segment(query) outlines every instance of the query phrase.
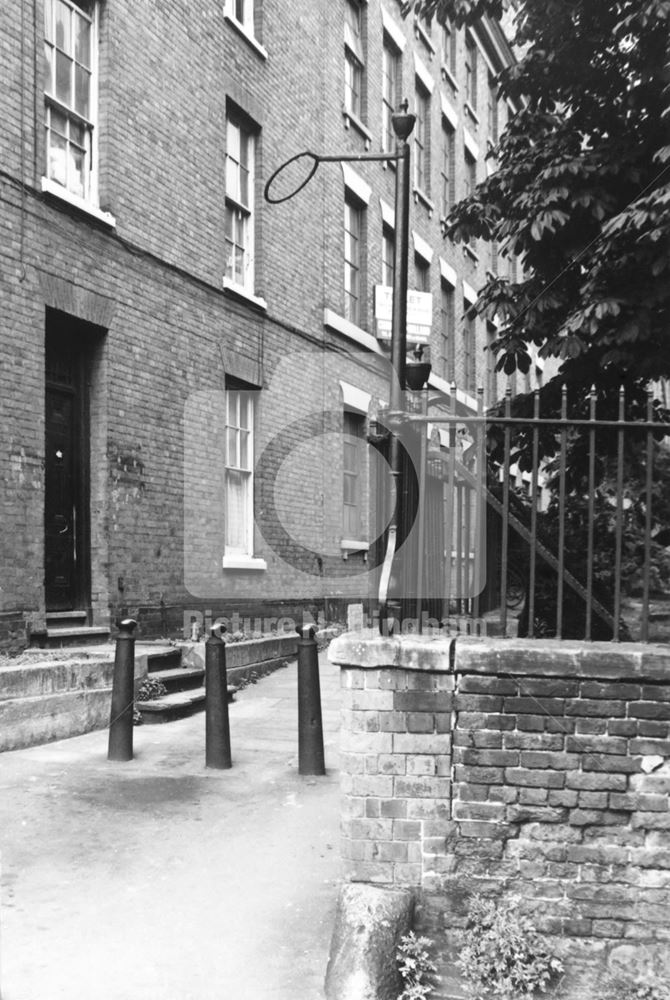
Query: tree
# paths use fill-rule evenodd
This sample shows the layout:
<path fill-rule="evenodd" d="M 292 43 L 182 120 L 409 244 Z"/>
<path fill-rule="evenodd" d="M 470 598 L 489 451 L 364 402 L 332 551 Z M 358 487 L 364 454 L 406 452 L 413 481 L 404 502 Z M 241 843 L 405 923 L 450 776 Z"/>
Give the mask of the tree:
<path fill-rule="evenodd" d="M 500 240 L 501 252 L 519 257 L 523 271 L 518 282 L 493 276 L 479 294 L 477 311 L 500 322 L 497 368 L 511 374 L 516 368 L 527 372 L 531 361 L 529 346 L 535 344 L 540 356 L 560 359 L 553 391 L 547 385 L 547 402 L 556 398 L 556 384 L 567 384 L 571 402 L 579 405 L 593 383 L 604 402 L 623 384 L 632 403 L 648 380 L 670 375 L 670 0 L 519 0 L 513 5 L 517 62 L 499 74 L 499 90 L 517 107 L 496 148 L 497 171 L 479 184 L 473 194 L 456 205 L 446 222 L 445 235 L 458 239 Z M 420 15 L 468 27 L 484 16 L 501 18 L 508 0 L 418 0 L 405 6 Z"/>

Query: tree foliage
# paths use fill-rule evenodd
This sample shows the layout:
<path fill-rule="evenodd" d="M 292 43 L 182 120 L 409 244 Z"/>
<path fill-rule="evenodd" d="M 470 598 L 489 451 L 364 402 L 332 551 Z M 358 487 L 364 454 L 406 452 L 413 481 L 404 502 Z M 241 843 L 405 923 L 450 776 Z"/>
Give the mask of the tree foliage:
<path fill-rule="evenodd" d="M 454 207 L 446 223 L 446 235 L 458 240 L 473 238 L 499 241 L 501 253 L 518 256 L 522 268 L 519 281 L 493 276 L 479 293 L 477 311 L 500 322 L 497 369 L 528 371 L 533 344 L 542 357 L 559 359 L 556 382 L 568 384 L 572 400 L 579 400 L 593 383 L 604 398 L 626 383 L 630 400 L 646 381 L 670 374 L 670 0 L 519 0 L 514 5 L 514 46 L 520 57 L 498 77 L 499 92 L 516 107 L 494 151 L 498 169 Z M 463 27 L 474 25 L 483 15 L 499 19 L 508 0 L 414 0 L 406 9 Z"/>

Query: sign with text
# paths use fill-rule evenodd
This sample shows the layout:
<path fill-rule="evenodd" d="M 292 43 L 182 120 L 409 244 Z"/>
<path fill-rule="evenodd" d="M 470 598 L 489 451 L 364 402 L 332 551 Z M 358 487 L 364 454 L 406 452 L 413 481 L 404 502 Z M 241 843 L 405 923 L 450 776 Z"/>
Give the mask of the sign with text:
<path fill-rule="evenodd" d="M 407 296 L 407 344 L 429 344 L 432 321 L 433 298 L 431 293 L 408 289 Z M 393 288 L 389 286 L 374 285 L 374 313 L 376 325 L 376 334 L 379 339 L 391 340 Z"/>

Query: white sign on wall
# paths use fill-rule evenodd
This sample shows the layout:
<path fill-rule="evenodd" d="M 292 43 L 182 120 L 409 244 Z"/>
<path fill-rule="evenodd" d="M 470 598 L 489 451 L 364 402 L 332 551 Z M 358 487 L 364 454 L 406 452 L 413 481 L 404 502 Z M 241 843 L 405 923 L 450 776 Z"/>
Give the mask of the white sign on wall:
<path fill-rule="evenodd" d="M 433 298 L 431 293 L 408 289 L 407 294 L 407 344 L 428 344 L 432 325 Z M 376 334 L 379 339 L 386 340 L 391 340 L 392 318 L 393 290 L 391 286 L 374 285 L 374 313 L 376 325 Z"/>

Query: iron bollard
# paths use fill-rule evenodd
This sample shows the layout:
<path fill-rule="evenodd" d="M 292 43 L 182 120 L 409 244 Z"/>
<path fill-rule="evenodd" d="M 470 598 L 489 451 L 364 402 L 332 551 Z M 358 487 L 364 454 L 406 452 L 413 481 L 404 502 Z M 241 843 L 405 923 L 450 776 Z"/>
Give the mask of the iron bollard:
<path fill-rule="evenodd" d="M 296 630 L 299 636 L 297 644 L 298 658 L 298 719 L 299 741 L 299 774 L 304 775 L 325 775 L 324 753 L 317 644 L 315 638 L 315 629 L 311 626 L 303 626 Z"/>
<path fill-rule="evenodd" d="M 134 670 L 134 659 L 135 639 L 133 632 L 137 623 L 134 619 L 125 619 L 118 624 L 120 630 L 116 642 L 108 749 L 108 760 L 117 761 L 128 761 L 133 759 Z"/>
<path fill-rule="evenodd" d="M 206 767 L 221 769 L 232 768 L 227 690 L 226 655 L 225 644 L 220 633 L 225 630 L 221 625 L 212 627 L 210 636 L 205 643 L 206 697 Z"/>

